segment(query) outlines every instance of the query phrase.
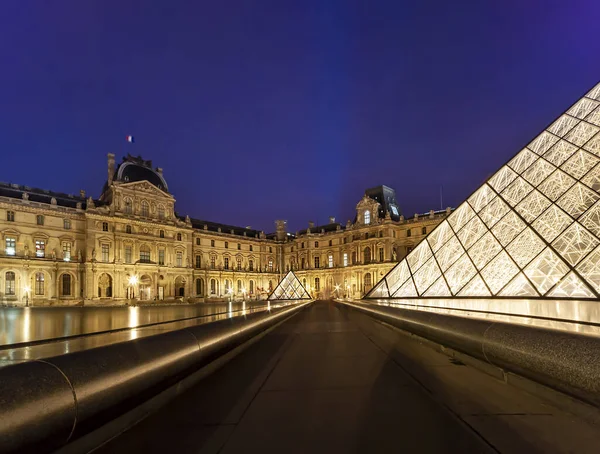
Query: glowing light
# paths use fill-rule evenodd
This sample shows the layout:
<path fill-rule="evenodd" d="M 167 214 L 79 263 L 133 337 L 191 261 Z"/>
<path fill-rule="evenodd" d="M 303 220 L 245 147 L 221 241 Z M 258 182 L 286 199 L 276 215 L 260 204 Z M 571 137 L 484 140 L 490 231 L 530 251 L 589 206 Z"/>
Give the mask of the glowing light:
<path fill-rule="evenodd" d="M 130 285 L 135 286 L 137 284 L 138 280 L 137 276 L 133 275 L 129 278 L 129 283 Z"/>

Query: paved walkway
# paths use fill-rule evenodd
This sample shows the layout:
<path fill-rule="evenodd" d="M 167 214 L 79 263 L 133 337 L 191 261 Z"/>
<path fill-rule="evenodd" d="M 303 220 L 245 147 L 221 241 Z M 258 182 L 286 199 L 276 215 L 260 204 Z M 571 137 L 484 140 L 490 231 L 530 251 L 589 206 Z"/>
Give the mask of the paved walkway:
<path fill-rule="evenodd" d="M 597 429 L 544 403 L 539 399 L 435 351 L 411 338 L 331 302 L 317 302 L 282 325 L 167 406 L 99 449 L 96 453 L 308 453 L 362 453 L 393 452 L 412 453 L 563 452 L 596 452 L 600 437 Z"/>

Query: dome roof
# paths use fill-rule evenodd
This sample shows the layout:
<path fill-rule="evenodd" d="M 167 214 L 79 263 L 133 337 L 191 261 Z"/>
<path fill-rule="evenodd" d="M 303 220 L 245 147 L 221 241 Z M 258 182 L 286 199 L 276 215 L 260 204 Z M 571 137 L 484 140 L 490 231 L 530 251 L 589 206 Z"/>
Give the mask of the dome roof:
<path fill-rule="evenodd" d="M 147 181 L 163 191 L 168 193 L 168 186 L 164 178 L 160 169 L 154 170 L 151 161 L 146 161 L 138 157 L 127 156 L 117 168 L 114 180 L 125 183 L 139 181 Z"/>

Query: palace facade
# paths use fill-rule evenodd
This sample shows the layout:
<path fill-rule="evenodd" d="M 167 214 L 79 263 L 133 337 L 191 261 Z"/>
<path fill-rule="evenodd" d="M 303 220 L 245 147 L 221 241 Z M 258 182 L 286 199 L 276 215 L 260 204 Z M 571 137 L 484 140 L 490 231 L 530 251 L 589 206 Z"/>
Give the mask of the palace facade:
<path fill-rule="evenodd" d="M 294 233 L 287 232 L 285 221 L 276 221 L 276 233 L 266 234 L 260 231 L 176 215 L 174 196 L 170 193 L 161 168 L 152 168 L 152 162 L 128 155 L 117 165 L 113 154 L 108 154 L 108 179 L 99 198 L 93 199 L 81 191 L 79 195 L 70 195 L 13 184 L 0 183 L 0 230 L 4 247 L 0 255 L 0 303 L 16 305 L 79 304 L 84 303 L 111 304 L 136 300 L 172 300 L 177 298 L 192 302 L 226 298 L 243 299 L 266 298 L 286 272 L 292 268 L 313 297 L 344 296 L 358 297 L 367 291 L 451 211 L 429 212 L 406 219 L 402 216 L 393 189 L 383 186 L 368 190 L 356 207 L 356 219 L 343 225 L 331 218 L 328 224 L 320 226 L 309 225 L 307 229 Z"/>

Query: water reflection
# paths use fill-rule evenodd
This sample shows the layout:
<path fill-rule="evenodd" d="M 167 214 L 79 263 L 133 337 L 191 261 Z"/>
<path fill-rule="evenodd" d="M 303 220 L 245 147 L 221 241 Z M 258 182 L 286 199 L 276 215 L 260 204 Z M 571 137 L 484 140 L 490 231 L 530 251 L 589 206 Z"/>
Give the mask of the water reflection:
<path fill-rule="evenodd" d="M 229 303 L 201 304 L 185 306 L 115 307 L 74 307 L 64 308 L 40 307 L 0 308 L 0 346 L 26 342 L 53 339 L 84 334 L 139 327 L 146 325 L 218 314 L 225 314 L 230 317 L 238 315 L 237 311 L 241 311 L 256 308 L 266 309 L 267 305 L 266 301 L 247 303 Z M 131 339 L 136 338 L 135 330 L 130 330 L 127 335 Z"/>
<path fill-rule="evenodd" d="M 600 336 L 600 302 L 584 300 L 580 301 L 576 300 L 490 299 L 481 298 L 475 299 L 441 299 L 376 300 L 376 304 L 407 309 L 443 313 L 460 316 L 537 326 Z M 373 304 L 370 300 L 362 303 Z"/>

